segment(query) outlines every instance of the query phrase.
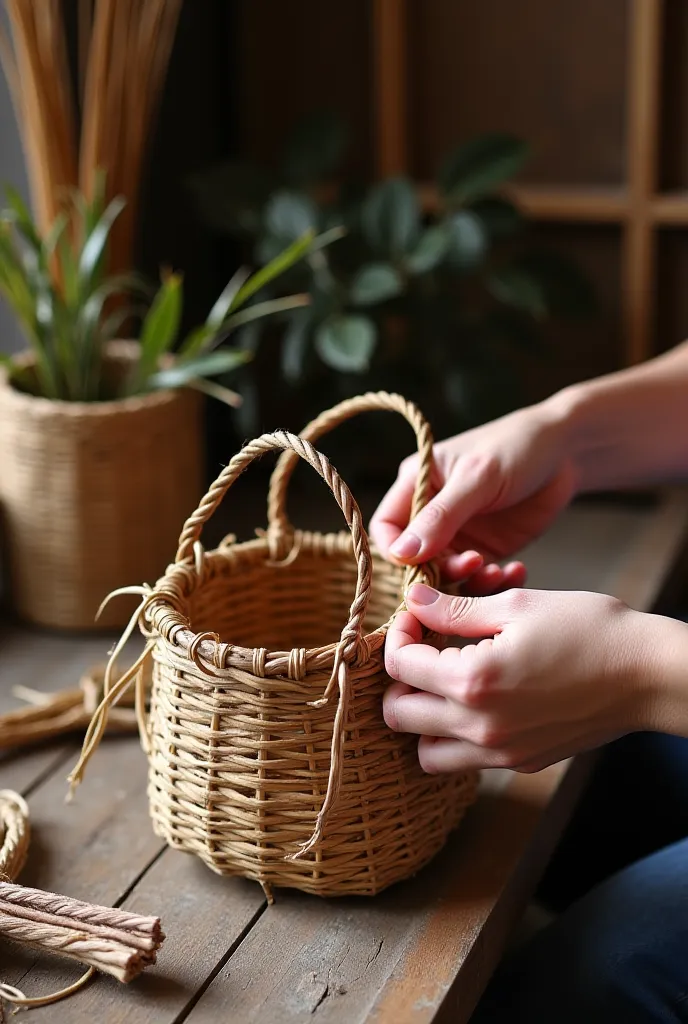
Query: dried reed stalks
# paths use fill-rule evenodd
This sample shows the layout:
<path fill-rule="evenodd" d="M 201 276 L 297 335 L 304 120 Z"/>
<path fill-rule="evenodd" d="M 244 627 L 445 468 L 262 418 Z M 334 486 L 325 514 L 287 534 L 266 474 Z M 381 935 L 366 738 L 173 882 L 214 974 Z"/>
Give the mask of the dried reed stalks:
<path fill-rule="evenodd" d="M 128 203 L 114 230 L 110 250 L 110 271 L 115 272 L 130 269 L 138 200 L 146 155 L 168 68 L 182 0 L 80 0 L 78 18 L 79 60 L 75 84 L 67 55 L 63 0 L 5 0 L 11 28 L 11 42 L 0 28 L 0 56 L 11 91 L 25 154 L 33 203 L 40 231 L 45 234 L 64 205 L 68 190 L 78 188 L 90 199 L 94 196 L 99 170 L 106 171 L 106 199 L 121 195 Z M 80 129 L 76 110 L 81 110 Z"/>

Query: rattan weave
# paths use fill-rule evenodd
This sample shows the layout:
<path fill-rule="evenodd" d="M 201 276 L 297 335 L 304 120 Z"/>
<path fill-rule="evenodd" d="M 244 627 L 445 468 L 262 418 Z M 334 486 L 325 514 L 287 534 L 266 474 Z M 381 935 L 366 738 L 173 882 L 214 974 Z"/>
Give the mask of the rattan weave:
<path fill-rule="evenodd" d="M 334 468 L 309 442 L 349 416 L 372 408 L 400 411 L 415 428 L 422 457 L 414 507 L 427 501 L 433 437 L 417 409 L 400 397 L 379 392 L 348 401 L 313 422 L 300 437 L 284 432 L 266 434 L 245 446 L 228 464 L 183 529 L 175 562 L 144 601 L 140 620 L 154 661 L 150 717 L 144 736 L 149 755 L 149 801 L 155 831 L 174 847 L 196 854 L 217 873 L 255 878 L 270 893 L 272 886 L 290 886 L 322 895 L 372 894 L 416 872 L 438 851 L 476 793 L 476 773 L 429 777 L 419 767 L 416 737 L 394 734 L 383 721 L 382 696 L 390 681 L 384 670 L 383 646 L 388 625 L 402 603 L 404 583 L 413 578 L 437 581 L 433 566 L 408 571 L 388 563 L 371 551 L 357 504 Z M 267 533 L 255 540 L 238 545 L 230 538 L 216 550 L 205 552 L 198 541 L 203 526 L 239 474 L 258 456 L 275 448 L 284 450 L 271 479 Z M 325 479 L 343 513 L 350 532 L 327 534 L 299 532 L 289 525 L 284 507 L 288 478 L 300 456 Z M 86 742 L 86 759 L 100 730 L 96 724 Z"/>
<path fill-rule="evenodd" d="M 94 628 L 96 612 L 107 593 L 136 579 L 152 581 L 164 570 L 181 522 L 194 505 L 201 491 L 199 395 L 192 391 L 166 391 L 107 402 L 87 403 L 48 400 L 21 393 L 9 385 L 6 374 L 0 369 L 0 526 L 9 572 L 12 601 L 21 618 L 46 626 L 83 630 Z M 128 617 L 125 604 L 110 604 L 99 623 L 100 628 L 122 626 Z M 110 365 L 129 365 L 135 350 L 129 343 L 114 343 L 108 351 Z"/>

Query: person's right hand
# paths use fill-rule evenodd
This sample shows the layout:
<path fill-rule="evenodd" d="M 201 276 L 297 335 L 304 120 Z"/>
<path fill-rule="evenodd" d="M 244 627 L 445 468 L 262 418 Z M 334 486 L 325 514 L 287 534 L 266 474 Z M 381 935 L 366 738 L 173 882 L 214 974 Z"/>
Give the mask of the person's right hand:
<path fill-rule="evenodd" d="M 417 454 L 402 462 L 397 480 L 379 506 L 370 524 L 370 533 L 380 553 L 398 563 L 415 564 L 439 557 L 445 579 L 454 580 L 466 578 L 466 552 L 479 552 L 485 565 L 508 558 L 543 532 L 570 501 L 576 489 L 576 471 L 566 449 L 564 428 L 552 404 L 546 402 L 514 413 L 435 445 L 431 500 L 412 522 L 408 522 L 418 467 Z M 519 562 L 505 568 L 498 583 L 501 588 L 522 585 L 524 572 Z M 488 571 L 496 575 L 497 566 L 490 566 Z M 491 582 L 485 579 L 485 591 Z"/>

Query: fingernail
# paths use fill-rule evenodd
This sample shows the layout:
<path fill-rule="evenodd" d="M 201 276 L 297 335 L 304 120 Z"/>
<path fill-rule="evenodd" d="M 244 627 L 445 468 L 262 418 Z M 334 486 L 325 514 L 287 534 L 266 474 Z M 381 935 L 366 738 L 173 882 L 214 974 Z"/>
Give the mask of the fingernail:
<path fill-rule="evenodd" d="M 407 598 L 416 603 L 422 605 L 429 605 L 437 601 L 440 595 L 440 592 L 424 584 L 413 584 L 409 589 L 407 593 Z"/>
<path fill-rule="evenodd" d="M 391 553 L 396 556 L 402 558 L 414 557 L 419 551 L 421 547 L 421 539 L 413 532 L 407 531 L 400 536 L 390 548 Z"/>

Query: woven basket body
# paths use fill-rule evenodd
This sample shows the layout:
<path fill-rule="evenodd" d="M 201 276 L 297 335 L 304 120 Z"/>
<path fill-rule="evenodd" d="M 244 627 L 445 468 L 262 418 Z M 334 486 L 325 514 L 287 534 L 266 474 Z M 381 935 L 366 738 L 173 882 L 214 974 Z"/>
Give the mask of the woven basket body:
<path fill-rule="evenodd" d="M 407 570 L 390 565 L 370 550 L 357 505 L 329 462 L 305 441 L 354 412 L 379 407 L 420 414 L 397 396 L 371 395 L 347 402 L 313 424 L 298 438 L 282 432 L 261 437 L 232 459 L 184 529 L 176 560 L 145 603 L 141 620 L 153 657 L 151 710 L 145 737 L 149 753 L 149 800 L 155 831 L 173 846 L 197 855 L 217 873 L 255 878 L 269 892 L 273 886 L 290 886 L 322 895 L 371 894 L 416 872 L 439 850 L 475 795 L 476 774 L 428 776 L 418 766 L 417 737 L 395 734 L 383 723 L 382 696 L 390 681 L 384 670 L 383 646 L 388 625 L 402 603 Z M 198 540 L 203 525 L 236 477 L 253 458 L 274 447 L 285 449 L 272 480 L 268 532 L 257 540 L 238 545 L 230 538 L 214 552 L 204 552 Z M 285 484 L 299 455 L 311 463 L 329 484 L 351 531 L 324 535 L 293 531 L 284 514 Z M 419 500 L 427 500 L 432 440 L 427 429 L 422 438 L 425 464 Z M 436 579 L 427 566 L 412 578 Z"/>
<path fill-rule="evenodd" d="M 137 579 L 154 580 L 164 570 L 182 521 L 199 498 L 201 478 L 199 394 L 189 391 L 171 391 L 101 403 L 72 403 L 32 397 L 14 390 L 3 376 L 0 380 L 0 516 L 13 605 L 24 619 L 46 626 L 81 630 L 93 628 L 98 607 L 108 593 Z M 114 343 L 107 357 L 115 370 L 131 361 L 135 348 L 127 343 Z M 128 618 L 122 605 L 109 604 L 98 624 L 99 628 L 119 626 Z"/>

